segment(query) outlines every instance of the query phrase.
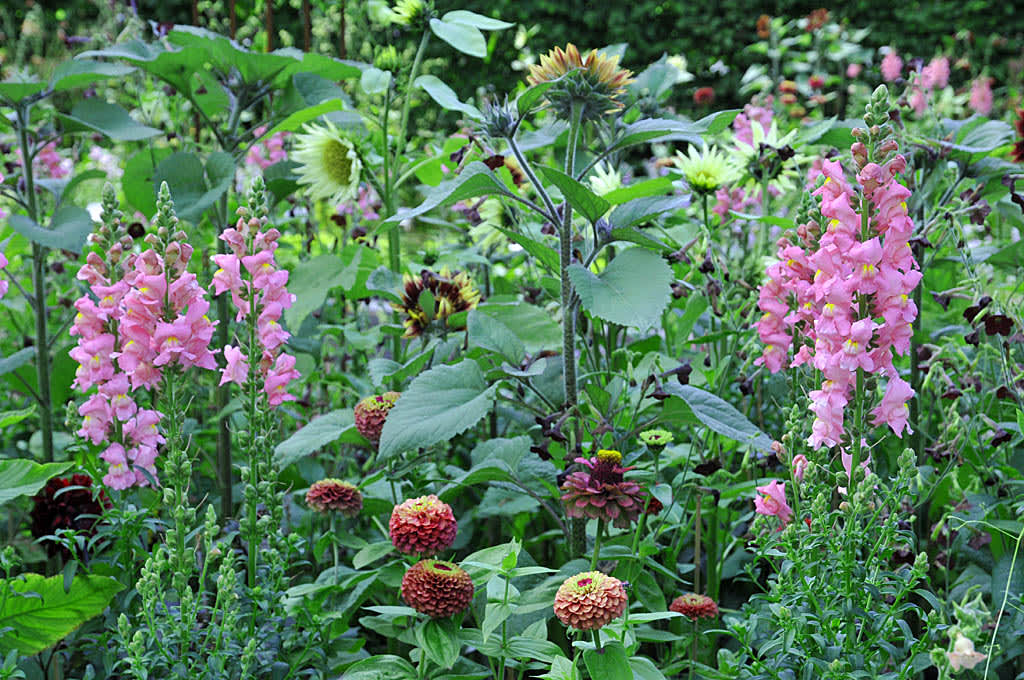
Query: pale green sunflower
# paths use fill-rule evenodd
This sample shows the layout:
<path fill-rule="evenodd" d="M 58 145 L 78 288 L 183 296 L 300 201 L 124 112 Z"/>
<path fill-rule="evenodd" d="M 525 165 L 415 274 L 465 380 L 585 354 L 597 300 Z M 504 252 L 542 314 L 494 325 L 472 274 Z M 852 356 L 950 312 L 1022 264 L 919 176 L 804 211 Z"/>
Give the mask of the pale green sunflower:
<path fill-rule="evenodd" d="M 347 138 L 329 122 L 320 125 L 307 125 L 298 137 L 291 157 L 301 165 L 297 170 L 300 184 L 309 185 L 309 195 L 315 200 L 324 199 L 343 204 L 356 198 L 359 186 L 362 164 L 353 142 Z"/>
<path fill-rule="evenodd" d="M 709 149 L 705 143 L 699 150 L 695 145 L 691 145 L 685 155 L 681 152 L 677 152 L 673 160 L 674 165 L 680 170 L 692 190 L 699 194 L 712 194 L 720 188 L 736 180 L 739 174 L 723 153 L 715 149 Z"/>
<path fill-rule="evenodd" d="M 604 163 L 599 163 L 594 168 L 593 173 L 588 179 L 592 191 L 597 195 L 602 196 L 622 187 L 622 175 L 611 165 Z"/>

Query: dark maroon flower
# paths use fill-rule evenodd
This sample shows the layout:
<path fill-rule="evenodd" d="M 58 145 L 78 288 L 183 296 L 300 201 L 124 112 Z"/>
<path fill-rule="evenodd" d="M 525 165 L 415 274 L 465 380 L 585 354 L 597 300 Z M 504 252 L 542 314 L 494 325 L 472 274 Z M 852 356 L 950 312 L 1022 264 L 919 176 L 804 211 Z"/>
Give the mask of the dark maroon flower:
<path fill-rule="evenodd" d="M 112 503 L 101 489 L 94 497 L 92 477 L 84 474 L 76 474 L 67 478 L 54 478 L 48 481 L 46 485 L 33 499 L 33 508 L 30 514 L 31 520 L 31 534 L 37 539 L 49 536 L 55 536 L 59 530 L 73 530 L 89 536 L 95 534 L 95 526 L 105 509 L 111 507 Z M 46 541 L 47 552 L 52 556 L 60 554 L 66 559 L 70 557 L 70 552 L 57 541 Z"/>

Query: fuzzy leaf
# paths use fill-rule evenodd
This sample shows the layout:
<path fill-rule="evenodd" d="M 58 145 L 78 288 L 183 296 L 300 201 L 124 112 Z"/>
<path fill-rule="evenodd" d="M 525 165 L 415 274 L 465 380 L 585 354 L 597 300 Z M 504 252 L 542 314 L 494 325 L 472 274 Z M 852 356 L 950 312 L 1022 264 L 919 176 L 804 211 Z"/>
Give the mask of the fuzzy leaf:
<path fill-rule="evenodd" d="M 594 316 L 613 323 L 645 329 L 658 325 L 671 296 L 670 286 L 673 276 L 671 268 L 659 255 L 642 248 L 633 248 L 619 253 L 599 276 L 580 265 L 574 264 L 569 269 L 569 276 L 585 310 Z"/>

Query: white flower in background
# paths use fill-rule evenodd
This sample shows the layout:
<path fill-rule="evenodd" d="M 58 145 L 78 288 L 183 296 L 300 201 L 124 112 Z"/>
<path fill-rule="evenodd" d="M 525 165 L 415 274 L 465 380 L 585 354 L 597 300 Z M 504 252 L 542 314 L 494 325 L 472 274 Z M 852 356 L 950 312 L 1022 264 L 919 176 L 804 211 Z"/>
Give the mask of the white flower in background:
<path fill-rule="evenodd" d="M 712 194 L 720 188 L 738 179 L 738 173 L 723 153 L 715 149 L 709 149 L 706 144 L 699 149 L 694 145 L 690 145 L 687 155 L 678 151 L 673 159 L 673 163 L 681 172 L 692 190 L 699 194 Z"/>
<path fill-rule="evenodd" d="M 974 645 L 973 641 L 958 632 L 955 639 L 953 652 L 947 652 L 947 657 L 954 672 L 964 669 L 972 669 L 978 664 L 986 658 L 986 655 L 976 651 Z"/>
<path fill-rule="evenodd" d="M 602 162 L 597 164 L 594 168 L 593 173 L 588 180 L 590 187 L 595 194 L 602 196 L 622 187 L 622 175 L 612 166 Z"/>
<path fill-rule="evenodd" d="M 354 144 L 329 122 L 319 125 L 307 125 L 302 133 L 297 135 L 295 149 L 291 157 L 301 165 L 297 170 L 300 184 L 309 185 L 309 196 L 315 200 L 325 199 L 335 203 L 344 203 L 352 200 L 357 196 L 362 165 Z"/>

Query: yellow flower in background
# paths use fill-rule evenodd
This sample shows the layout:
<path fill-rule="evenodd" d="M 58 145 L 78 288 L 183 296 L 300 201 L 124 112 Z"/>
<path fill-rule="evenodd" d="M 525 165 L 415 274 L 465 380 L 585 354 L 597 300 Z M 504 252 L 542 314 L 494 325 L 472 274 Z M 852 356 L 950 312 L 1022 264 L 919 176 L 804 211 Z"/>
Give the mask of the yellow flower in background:
<path fill-rule="evenodd" d="M 406 26 L 410 26 L 422 16 L 426 7 L 423 0 L 398 0 L 393 9 L 390 18 L 391 22 L 397 25 Z"/>
<path fill-rule="evenodd" d="M 574 103 L 578 105 L 584 120 L 598 118 L 625 105 L 619 98 L 626 92 L 626 86 L 633 82 L 632 72 L 619 66 L 619 57 L 592 50 L 583 57 L 574 44 L 569 43 L 564 50 L 558 46 L 541 57 L 540 64 L 531 65 L 527 81 L 530 86 L 548 82 L 555 83 L 546 93 L 546 98 L 560 117 L 567 118 Z"/>
<path fill-rule="evenodd" d="M 339 203 L 351 201 L 357 195 L 362 167 L 355 145 L 330 122 L 316 125 L 307 125 L 302 133 L 298 135 L 292 158 L 301 165 L 297 170 L 299 183 L 309 187 L 309 195 L 315 200 L 324 199 Z"/>
<path fill-rule="evenodd" d="M 674 165 L 680 170 L 692 190 L 699 194 L 712 194 L 720 188 L 738 179 L 738 173 L 725 155 L 717 150 L 708 148 L 706 144 L 699 149 L 692 144 L 685 155 L 681 152 L 677 152 L 673 160 Z"/>

